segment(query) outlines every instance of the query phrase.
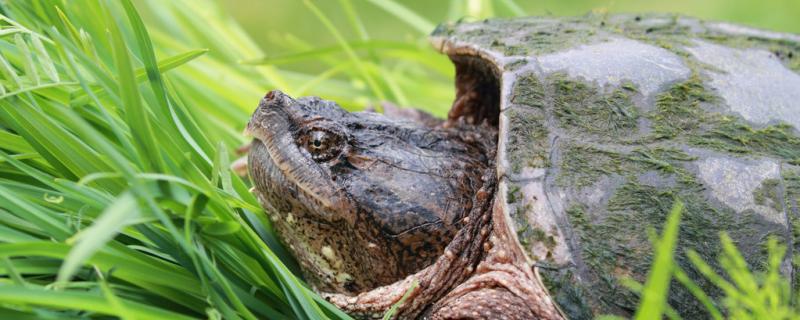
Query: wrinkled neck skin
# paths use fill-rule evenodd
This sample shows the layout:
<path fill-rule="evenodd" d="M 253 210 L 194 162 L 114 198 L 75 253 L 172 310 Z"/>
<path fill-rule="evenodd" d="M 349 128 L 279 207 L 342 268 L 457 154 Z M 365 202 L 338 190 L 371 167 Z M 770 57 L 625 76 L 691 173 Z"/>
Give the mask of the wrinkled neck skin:
<path fill-rule="evenodd" d="M 490 126 L 458 125 L 434 127 L 369 112 L 349 113 L 332 102 L 313 97 L 295 99 L 273 90 L 264 97 L 248 125 L 248 130 L 255 138 L 249 154 L 249 169 L 260 201 L 269 215 L 279 236 L 300 263 L 307 279 L 318 291 L 352 295 L 395 282 L 432 264 L 466 223 L 474 205 L 476 192 L 486 185 L 485 176 L 493 168 L 496 134 Z"/>

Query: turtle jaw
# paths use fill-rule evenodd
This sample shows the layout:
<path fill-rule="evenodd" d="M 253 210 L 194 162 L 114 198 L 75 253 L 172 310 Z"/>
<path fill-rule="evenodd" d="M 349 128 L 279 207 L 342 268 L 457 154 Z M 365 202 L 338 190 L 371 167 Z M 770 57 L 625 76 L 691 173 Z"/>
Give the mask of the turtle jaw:
<path fill-rule="evenodd" d="M 301 150 L 297 143 L 297 135 L 302 123 L 302 117 L 298 117 L 296 101 L 284 94 L 276 91 L 267 95 L 261 102 L 246 129 L 254 138 L 248 154 L 248 170 L 255 187 L 254 192 L 269 217 L 282 242 L 301 265 L 305 277 L 318 291 L 350 293 L 363 290 L 364 282 L 355 278 L 358 270 L 353 268 L 359 264 L 353 261 L 347 249 L 358 247 L 346 236 L 354 231 L 349 227 L 355 206 L 328 177 L 329 173 Z M 337 239 L 341 241 L 326 241 L 326 239 Z"/>
<path fill-rule="evenodd" d="M 336 211 L 326 206 L 323 198 L 318 201 L 319 195 L 304 191 L 303 186 L 295 182 L 297 174 L 282 167 L 279 156 L 273 153 L 274 147 L 257 138 L 252 143 L 248 159 L 251 178 L 255 185 L 255 194 L 269 216 L 273 226 L 281 241 L 302 267 L 304 277 L 317 291 L 334 292 L 349 294 L 362 290 L 364 284 L 354 278 L 357 273 L 351 268 L 354 264 L 345 256 L 347 248 L 354 246 L 345 235 L 353 230 L 336 218 Z M 321 235 L 327 234 L 336 239 L 342 239 L 341 243 L 337 242 L 329 243 Z"/>

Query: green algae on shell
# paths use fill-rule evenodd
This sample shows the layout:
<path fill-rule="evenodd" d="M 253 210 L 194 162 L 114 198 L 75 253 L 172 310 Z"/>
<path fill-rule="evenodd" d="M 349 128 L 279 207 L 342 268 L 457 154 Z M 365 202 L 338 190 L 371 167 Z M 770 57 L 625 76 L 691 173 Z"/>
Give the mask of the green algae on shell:
<path fill-rule="evenodd" d="M 634 84 L 627 82 L 610 94 L 605 95 L 599 94 L 599 90 L 592 85 L 579 81 L 573 80 L 563 74 L 557 73 L 552 75 L 548 79 L 552 86 L 554 100 L 553 111 L 558 119 L 561 127 L 570 129 L 577 134 L 584 132 L 619 139 L 629 135 L 637 130 L 639 114 L 638 110 L 631 100 L 631 96 L 637 92 Z"/>
<path fill-rule="evenodd" d="M 777 237 L 797 252 L 800 247 L 800 217 L 797 204 L 800 182 L 796 169 L 800 162 L 800 116 L 791 114 L 793 102 L 800 101 L 800 77 L 797 73 L 797 36 L 736 29 L 675 15 L 592 15 L 576 18 L 544 18 L 502 19 L 445 25 L 433 35 L 442 39 L 439 47 L 449 54 L 474 54 L 501 69 L 499 173 L 507 203 L 503 204 L 521 246 L 539 269 L 555 300 L 570 317 L 584 319 L 607 313 L 629 315 L 638 302 L 638 295 L 623 284 L 625 278 L 643 282 L 651 262 L 650 230 L 659 229 L 676 197 L 687 203 L 682 223 L 677 258 L 682 269 L 713 299 L 721 295 L 687 260 L 684 251 L 692 247 L 715 268 L 720 245 L 719 232 L 727 232 L 737 242 L 752 268 L 762 268 L 766 238 Z M 707 316 L 689 292 L 675 283 L 669 301 L 685 319 Z M 747 77 L 758 70 L 737 67 L 749 63 L 777 73 Z M 544 253 L 556 252 L 560 246 L 567 246 L 568 256 L 549 258 Z M 555 224 L 538 225 L 544 219 Z M 738 188 L 724 188 L 734 183 Z"/>

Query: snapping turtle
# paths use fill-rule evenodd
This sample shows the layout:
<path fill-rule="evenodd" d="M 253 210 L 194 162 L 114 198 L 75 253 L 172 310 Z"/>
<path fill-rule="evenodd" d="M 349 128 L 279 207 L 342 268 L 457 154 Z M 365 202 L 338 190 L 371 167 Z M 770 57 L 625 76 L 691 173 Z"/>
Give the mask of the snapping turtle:
<path fill-rule="evenodd" d="M 720 250 L 719 232 L 726 232 L 734 240 L 753 269 L 765 266 L 764 242 L 771 236 L 798 250 L 791 227 L 797 220 L 800 182 L 800 37 L 669 15 L 591 16 L 576 18 L 518 18 L 442 24 L 432 34 L 434 46 L 453 60 L 456 70 L 456 98 L 447 120 L 438 121 L 422 113 L 397 112 L 402 118 L 368 112 L 348 113 L 333 102 L 314 97 L 295 99 L 276 90 L 265 95 L 247 127 L 255 138 L 249 154 L 249 170 L 258 196 L 283 241 L 298 260 L 310 285 L 353 316 L 379 317 L 405 294 L 409 296 L 394 315 L 401 318 L 590 318 L 598 314 L 631 315 L 639 297 L 619 283 L 626 277 L 643 283 L 653 255 L 647 230 L 660 228 L 675 198 L 685 202 L 676 259 L 681 267 L 711 297 L 721 294 L 686 259 L 685 249 L 694 249 L 707 261 L 713 261 Z M 668 302 L 686 318 L 708 317 L 700 305 L 682 285 L 673 282 Z M 781 266 L 784 274 L 795 275 L 789 253 Z"/>

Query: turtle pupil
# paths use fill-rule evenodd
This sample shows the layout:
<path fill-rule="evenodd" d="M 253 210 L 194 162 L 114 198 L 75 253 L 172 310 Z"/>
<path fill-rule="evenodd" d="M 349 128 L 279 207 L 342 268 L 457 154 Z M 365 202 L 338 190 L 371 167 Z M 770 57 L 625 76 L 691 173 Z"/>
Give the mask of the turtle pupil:
<path fill-rule="evenodd" d="M 313 142 L 313 146 L 316 148 L 320 148 L 322 144 L 322 143 L 319 139 L 315 139 Z"/>

